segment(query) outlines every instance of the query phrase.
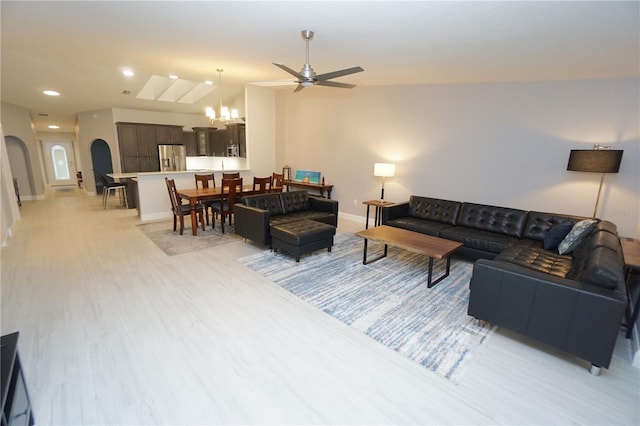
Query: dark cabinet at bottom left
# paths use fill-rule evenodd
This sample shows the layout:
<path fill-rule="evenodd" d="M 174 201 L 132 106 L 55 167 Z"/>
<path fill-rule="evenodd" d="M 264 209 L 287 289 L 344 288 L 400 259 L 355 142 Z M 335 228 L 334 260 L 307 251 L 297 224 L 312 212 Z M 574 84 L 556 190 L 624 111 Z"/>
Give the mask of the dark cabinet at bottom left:
<path fill-rule="evenodd" d="M 0 358 L 1 387 L 2 407 L 3 408 L 1 426 L 10 426 L 25 425 L 30 426 L 34 425 L 34 418 L 17 348 L 18 337 L 19 333 L 15 332 L 1 337 L 0 342 L 1 351 Z"/>

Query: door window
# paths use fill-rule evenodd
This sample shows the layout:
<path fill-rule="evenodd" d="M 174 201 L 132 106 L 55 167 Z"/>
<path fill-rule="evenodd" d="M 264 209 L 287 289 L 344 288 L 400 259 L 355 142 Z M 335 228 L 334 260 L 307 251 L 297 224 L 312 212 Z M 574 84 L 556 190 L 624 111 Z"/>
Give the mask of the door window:
<path fill-rule="evenodd" d="M 57 180 L 70 180 L 70 175 L 69 166 L 66 151 L 61 145 L 55 145 L 51 147 L 51 156 L 53 163 L 53 168 L 56 181 Z"/>

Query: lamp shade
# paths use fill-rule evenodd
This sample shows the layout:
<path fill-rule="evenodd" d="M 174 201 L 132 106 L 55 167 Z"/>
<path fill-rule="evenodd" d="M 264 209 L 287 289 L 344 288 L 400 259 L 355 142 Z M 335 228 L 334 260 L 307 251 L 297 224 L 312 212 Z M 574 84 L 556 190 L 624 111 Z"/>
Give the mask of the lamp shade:
<path fill-rule="evenodd" d="M 622 158 L 623 150 L 615 150 L 603 149 L 595 150 L 571 150 L 567 166 L 567 170 L 572 171 L 602 173 L 618 173 Z"/>
<path fill-rule="evenodd" d="M 393 177 L 395 174 L 395 164 L 387 163 L 375 163 L 374 166 L 374 176 L 379 177 Z"/>

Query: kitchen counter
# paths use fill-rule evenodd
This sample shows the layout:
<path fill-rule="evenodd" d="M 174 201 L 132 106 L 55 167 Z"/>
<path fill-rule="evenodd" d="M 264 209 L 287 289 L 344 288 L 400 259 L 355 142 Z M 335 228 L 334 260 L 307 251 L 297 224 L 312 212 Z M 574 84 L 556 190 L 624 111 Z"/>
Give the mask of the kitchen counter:
<path fill-rule="evenodd" d="M 141 221 L 149 221 L 172 218 L 171 206 L 165 181 L 165 178 L 174 179 L 177 189 L 182 189 L 195 188 L 195 174 L 215 173 L 217 180 L 221 179 L 221 175 L 222 171 L 218 170 L 201 170 L 174 171 L 162 172 L 150 172 L 128 173 L 126 175 L 134 174 L 137 182 L 137 202 L 136 204 Z M 253 179 L 253 174 L 248 170 L 225 170 L 225 172 L 240 172 L 242 177 L 248 181 Z"/>

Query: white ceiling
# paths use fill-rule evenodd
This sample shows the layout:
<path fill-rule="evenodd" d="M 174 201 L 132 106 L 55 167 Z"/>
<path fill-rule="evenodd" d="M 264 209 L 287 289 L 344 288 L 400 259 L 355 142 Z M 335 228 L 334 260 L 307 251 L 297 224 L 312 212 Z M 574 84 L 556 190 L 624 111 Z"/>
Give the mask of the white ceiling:
<path fill-rule="evenodd" d="M 192 105 L 136 99 L 136 95 L 152 75 L 176 74 L 187 81 L 219 80 L 215 69 L 224 68 L 223 88 L 241 87 L 247 82 L 289 79 L 288 74 L 271 64 L 279 61 L 298 71 L 304 63 L 305 46 L 299 31 L 309 29 L 316 33 L 310 47 L 310 63 L 318 74 L 359 65 L 366 71 L 335 80 L 360 85 L 379 85 L 549 80 L 640 76 L 640 2 L 626 2 L 487 2 L 373 1 L 196 2 L 121 1 L 101 2 L 18 2 L 0 1 L 2 57 L 1 67 L 2 101 L 30 109 L 37 131 L 47 131 L 46 124 L 61 124 L 60 131 L 74 131 L 75 113 L 115 107 L 203 114 L 204 106 L 217 103 L 217 89 Z M 55 89 L 63 95 L 52 99 L 41 94 L 44 89 Z M 130 67 L 137 73 L 132 79 L 122 76 L 121 68 Z M 315 86 L 307 90 L 346 90 Z"/>

